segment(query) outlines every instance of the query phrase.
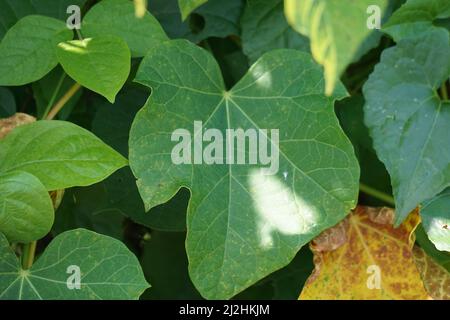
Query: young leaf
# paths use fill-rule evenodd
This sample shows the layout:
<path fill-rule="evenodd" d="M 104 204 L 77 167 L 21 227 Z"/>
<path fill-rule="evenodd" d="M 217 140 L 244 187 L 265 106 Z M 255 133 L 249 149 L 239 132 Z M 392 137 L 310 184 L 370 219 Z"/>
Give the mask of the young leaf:
<path fill-rule="evenodd" d="M 9 30 L 3 39 L 0 44 L 0 85 L 12 86 L 23 85 L 38 80 L 44 76 L 57 65 L 56 48 L 58 43 L 72 39 L 73 35 L 72 31 L 68 29 L 64 23 L 53 18 L 35 15 L 31 15 L 21 19 Z"/>
<path fill-rule="evenodd" d="M 368 28 L 368 20 L 370 15 L 367 13 L 369 6 L 377 6 L 383 14 L 388 4 L 388 0 L 360 0 L 356 1 L 350 0 L 285 0 L 285 14 L 290 25 L 296 30 L 304 35 L 309 37 L 311 42 L 311 49 L 314 57 L 325 69 L 326 90 L 327 95 L 331 95 L 341 74 L 350 63 L 352 62 L 360 47 L 373 31 Z"/>
<path fill-rule="evenodd" d="M 299 298 L 308 300 L 313 299 L 367 299 L 371 300 L 386 299 L 427 299 L 427 295 L 414 261 L 412 250 L 414 243 L 412 233 L 420 221 L 419 215 L 415 211 L 399 228 L 393 229 L 392 222 L 394 214 L 393 209 L 364 207 L 360 206 L 338 225 L 326 231 L 313 241 L 311 247 L 314 253 L 315 270 L 308 280 Z"/>
<path fill-rule="evenodd" d="M 433 31 L 436 27 L 433 22 L 438 19 L 442 19 L 450 17 L 450 2 L 447 0 L 408 0 L 401 8 L 397 10 L 383 27 L 383 30 L 393 37 L 396 42 L 400 41 L 401 39 L 419 37 L 429 32 Z"/>
<path fill-rule="evenodd" d="M 384 163 L 390 174 L 396 203 L 396 214 L 395 225 L 401 223 L 408 213 L 423 201 L 431 198 L 450 184 L 450 149 L 441 147 L 450 140 L 450 102 L 440 100 L 435 90 L 449 77 L 450 63 L 450 47 L 448 33 L 444 30 L 435 30 L 420 38 L 401 41 L 396 47 L 386 50 L 383 54 L 381 60 L 365 85 L 363 91 L 366 99 L 365 112 L 365 123 L 369 128 L 378 156 Z"/>
<path fill-rule="evenodd" d="M 288 24 L 284 15 L 284 5 L 283 0 L 253 0 L 247 2 L 241 19 L 242 37 L 242 44 L 244 52 L 252 63 L 256 61 L 261 55 L 271 50 L 276 49 L 287 48 L 296 49 L 309 52 L 309 40 L 292 29 Z"/>
<path fill-rule="evenodd" d="M 25 126 L 18 127 L 0 142 L 0 174 L 18 170 L 25 171 L 34 175 L 40 180 L 49 191 L 63 189 L 75 186 L 86 186 L 102 180 L 118 169 L 126 165 L 128 161 L 88 131 L 69 122 L 57 121 L 39 121 Z"/>
<path fill-rule="evenodd" d="M 441 251 L 437 250 L 435 246 L 429 239 L 424 229 L 422 224 L 420 224 L 415 231 L 416 241 L 425 252 L 429 256 L 437 263 L 443 267 L 450 273 L 450 253 L 446 251 Z"/>
<path fill-rule="evenodd" d="M 40 181 L 34 176 L 28 173 L 21 171 L 15 171 L 0 175 L 0 232 L 4 234 L 10 241 L 26 243 L 37 240 L 45 236 L 50 230 L 54 220 L 54 212 L 52 202 L 47 191 Z"/>
<path fill-rule="evenodd" d="M 0 284 L 0 299 L 37 300 L 56 300 L 119 299 L 138 299 L 141 294 L 149 285 L 145 280 L 137 258 L 128 249 L 121 241 L 83 229 L 76 229 L 58 235 L 50 244 L 29 270 L 22 270 L 19 262 L 5 237 L 0 233 Z"/>
<path fill-rule="evenodd" d="M 98 36 L 100 37 L 63 42 L 58 45 L 57 52 L 58 59 L 67 74 L 83 86 L 106 97 L 112 104 L 117 94 L 126 81 L 130 71 L 130 51 L 125 41 L 120 38 L 113 36 Z"/>
<path fill-rule="evenodd" d="M 83 20 L 82 31 L 85 37 L 95 38 L 100 36 L 111 35 L 119 37 L 126 41 L 131 51 L 132 57 L 143 57 L 149 50 L 160 42 L 168 39 L 165 33 L 157 20 L 148 12 L 141 18 L 136 17 L 133 3 L 127 0 L 103 0 L 88 11 Z"/>
<path fill-rule="evenodd" d="M 0 87 L 0 118 L 4 118 L 9 117 L 15 114 L 16 112 L 16 104 L 15 99 L 13 95 L 9 89 L 2 87 Z"/>
<path fill-rule="evenodd" d="M 445 191 L 430 200 L 424 202 L 424 203 L 420 210 L 423 226 L 430 240 L 431 240 L 438 250 L 445 251 L 450 251 L 450 188 L 447 188 Z"/>
<path fill-rule="evenodd" d="M 323 96 L 324 81 L 320 67 L 314 63 L 308 54 L 293 50 L 274 51 L 263 56 L 230 92 L 226 92 L 218 65 L 206 51 L 184 40 L 178 40 L 163 43 L 148 54 L 140 66 L 136 81 L 153 88 L 153 93 L 146 105 L 136 116 L 130 132 L 130 164 L 136 177 L 139 190 L 147 209 L 169 200 L 182 186 L 190 188 L 192 196 L 189 203 L 187 248 L 191 279 L 205 298 L 229 298 L 274 271 L 288 264 L 302 246 L 323 230 L 341 220 L 355 204 L 358 188 L 359 168 L 350 143 L 342 132 L 333 110 L 334 97 Z M 171 151 L 175 144 L 171 140 L 172 131 L 182 128 L 192 131 L 193 121 L 202 121 L 204 128 L 217 128 L 223 135 L 226 129 L 279 129 L 280 143 L 272 152 L 279 151 L 279 170 L 276 175 L 265 175 L 260 165 L 242 164 L 236 166 L 226 163 L 224 155 L 217 157 L 220 164 L 206 165 L 174 165 L 171 159 Z M 339 86 L 339 97 L 345 96 L 345 90 Z M 276 143 L 269 140 L 267 148 Z M 247 144 L 245 154 L 249 152 Z"/>
<path fill-rule="evenodd" d="M 200 6 L 208 1 L 209 0 L 178 0 L 178 2 L 183 21 L 188 17 L 190 13 Z"/>

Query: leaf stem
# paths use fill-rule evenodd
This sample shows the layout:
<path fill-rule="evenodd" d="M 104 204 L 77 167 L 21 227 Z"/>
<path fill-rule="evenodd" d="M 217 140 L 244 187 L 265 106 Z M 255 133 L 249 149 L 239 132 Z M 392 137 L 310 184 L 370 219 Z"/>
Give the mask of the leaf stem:
<path fill-rule="evenodd" d="M 32 265 L 34 261 L 35 253 L 36 249 L 37 241 L 33 241 L 33 242 L 25 244 L 24 245 L 23 249 L 22 262 L 22 268 L 25 270 L 29 269 Z"/>
<path fill-rule="evenodd" d="M 444 82 L 440 88 L 441 95 L 444 101 L 445 100 L 449 100 L 449 99 L 446 86 L 446 82 Z"/>
<path fill-rule="evenodd" d="M 362 183 L 359 185 L 360 191 L 373 197 L 383 201 L 393 206 L 395 206 L 395 201 L 393 197 L 385 193 L 375 189 Z"/>
<path fill-rule="evenodd" d="M 64 106 L 74 95 L 81 87 L 81 85 L 77 83 L 75 83 L 58 101 L 52 108 L 48 114 L 46 118 L 48 120 L 52 120 L 57 114 Z"/>
<path fill-rule="evenodd" d="M 57 96 L 60 90 L 66 75 L 65 72 L 63 72 L 54 91 L 52 96 L 48 103 L 44 112 L 41 119 L 45 119 L 51 109 L 51 107 L 55 102 Z"/>

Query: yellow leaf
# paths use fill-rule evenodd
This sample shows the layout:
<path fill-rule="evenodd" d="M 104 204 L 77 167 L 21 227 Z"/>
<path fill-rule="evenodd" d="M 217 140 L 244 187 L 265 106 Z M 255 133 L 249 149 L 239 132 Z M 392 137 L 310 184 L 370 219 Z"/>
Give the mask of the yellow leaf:
<path fill-rule="evenodd" d="M 311 248 L 314 253 L 315 270 L 305 285 L 299 299 L 429 299 L 415 264 L 412 252 L 414 241 L 414 230 L 420 221 L 418 212 L 414 210 L 399 228 L 393 228 L 392 224 L 394 211 L 388 208 L 374 208 L 358 206 L 343 222 L 324 232 L 311 243 Z"/>
<path fill-rule="evenodd" d="M 419 247 L 415 246 L 413 250 L 415 262 L 420 273 L 425 287 L 428 293 L 433 299 L 440 300 L 450 300 L 450 274 L 448 271 L 438 264 L 430 257 Z"/>

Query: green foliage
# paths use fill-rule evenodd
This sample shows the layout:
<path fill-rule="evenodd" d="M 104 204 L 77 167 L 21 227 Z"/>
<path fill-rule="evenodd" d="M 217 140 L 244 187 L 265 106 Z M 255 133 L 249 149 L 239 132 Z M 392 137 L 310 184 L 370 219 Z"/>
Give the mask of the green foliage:
<path fill-rule="evenodd" d="M 0 299 L 295 299 L 309 296 L 303 287 L 321 288 L 311 296 L 364 298 L 374 295 L 366 290 L 366 265 L 351 265 L 349 290 L 334 294 L 335 281 L 326 274 L 340 274 L 347 261 L 383 261 L 383 268 L 410 272 L 412 296 L 425 297 L 425 289 L 446 288 L 441 279 L 426 270 L 421 279 L 410 251 L 413 239 L 433 261 L 450 271 L 450 126 L 449 84 L 450 72 L 450 3 L 444 0 L 165 0 L 143 1 L 115 0 L 0 0 Z M 357 205 L 393 206 L 397 211 L 358 209 L 362 220 L 345 219 Z M 74 17 L 73 4 L 80 9 L 80 29 L 73 30 L 66 22 Z M 403 252 L 390 245 L 397 236 L 405 240 Z M 386 226 L 391 213 L 393 218 L 407 233 Z M 243 140 L 232 140 L 233 130 L 244 135 Z M 384 259 L 397 255 L 409 263 Z M 381 286 L 389 286 L 390 277 L 384 277 Z M 368 233 L 380 241 L 380 251 Z M 339 261 L 319 259 L 339 255 Z M 418 209 L 422 223 L 409 237 L 419 222 Z M 355 225 L 364 220 L 368 228 Z M 260 150 L 267 149 L 265 162 Z M 259 140 L 251 142 L 253 131 Z M 374 211 L 387 214 L 373 217 Z"/>

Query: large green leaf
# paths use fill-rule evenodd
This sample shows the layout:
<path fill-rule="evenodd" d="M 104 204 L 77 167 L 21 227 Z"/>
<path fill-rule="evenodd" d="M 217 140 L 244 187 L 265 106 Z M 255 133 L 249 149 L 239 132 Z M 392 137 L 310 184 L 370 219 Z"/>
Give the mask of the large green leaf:
<path fill-rule="evenodd" d="M 73 35 L 72 31 L 68 29 L 64 23 L 53 18 L 33 15 L 21 19 L 9 30 L 3 39 L 0 44 L 0 85 L 23 85 L 40 79 L 57 65 L 56 48 L 58 43 L 64 41 L 72 39 Z"/>
<path fill-rule="evenodd" d="M 199 291 L 205 298 L 229 298 L 274 271 L 288 264 L 302 246 L 323 230 L 337 223 L 354 207 L 358 191 L 359 168 L 350 143 L 341 130 L 333 110 L 334 97 L 323 96 L 324 82 L 321 69 L 308 54 L 293 50 L 280 50 L 264 55 L 230 92 L 225 91 L 219 67 L 209 53 L 184 40 L 165 42 L 150 52 L 141 65 L 135 80 L 155 90 L 145 106 L 137 115 L 130 132 L 130 163 L 147 209 L 167 201 L 184 185 L 192 192 L 188 212 L 188 234 L 186 246 L 190 264 L 190 276 Z M 261 165 L 176 165 L 171 162 L 171 151 L 175 144 L 170 138 L 174 129 L 185 128 L 192 131 L 193 121 L 203 121 L 203 128 L 215 128 L 224 134 L 226 129 L 279 129 L 280 145 L 272 150 L 273 154 L 279 153 L 279 170 L 276 175 L 265 175 Z M 340 86 L 339 97 L 346 95 L 344 89 Z M 223 156 L 217 156 L 219 162 L 226 160 Z"/>
<path fill-rule="evenodd" d="M 48 300 L 99 299 L 138 299 L 140 295 L 149 285 L 145 280 L 137 258 L 132 254 L 122 242 L 84 229 L 78 229 L 63 233 L 54 239 L 35 263 L 30 270 L 22 270 L 19 262 L 5 237 L 0 233 L 0 299 Z M 71 286 L 77 284 L 70 278 L 78 267 L 81 275 L 79 289 Z"/>
<path fill-rule="evenodd" d="M 71 123 L 60 121 L 39 121 L 28 125 L 18 127 L 2 140 L 0 142 L 0 173 L 4 173 L 19 170 L 25 171 L 34 175 L 41 181 L 48 190 L 56 190 L 76 186 L 86 186 L 102 180 L 118 169 L 126 165 L 127 161 L 90 132 Z"/>
<path fill-rule="evenodd" d="M 432 31 L 436 27 L 432 24 L 436 20 L 450 17 L 450 2 L 447 0 L 408 0 L 401 8 L 397 10 L 383 27 L 383 30 L 392 36 L 396 42 L 405 38 L 410 38 L 419 37 L 428 32 Z"/>
<path fill-rule="evenodd" d="M 178 10 L 177 0 L 153 0 L 149 2 L 149 8 L 152 13 L 159 21 L 170 38 L 185 38 L 197 43 L 207 38 L 214 37 L 226 37 L 230 35 L 239 35 L 239 21 L 243 7 L 243 0 L 210 0 L 202 6 L 195 10 L 186 21 L 182 21 L 179 9 Z"/>
<path fill-rule="evenodd" d="M 450 110 L 448 101 L 441 101 L 435 90 L 449 77 L 450 65 L 450 49 L 448 32 L 438 29 L 418 39 L 400 41 L 396 47 L 384 51 L 380 62 L 364 87 L 364 94 L 366 99 L 365 112 L 365 123 L 369 128 L 378 156 L 384 163 L 389 172 L 396 202 L 396 225 L 400 224 L 411 210 L 423 201 L 431 198 L 450 184 L 450 149 L 441 147 L 447 145 L 450 138 Z"/>
<path fill-rule="evenodd" d="M 326 88 L 325 90 L 328 96 L 332 93 L 341 74 L 358 53 L 360 48 L 368 37 L 373 33 L 378 32 L 377 30 L 370 30 L 367 26 L 367 21 L 369 17 L 367 10 L 369 6 L 374 5 L 378 6 L 383 13 L 388 5 L 388 0 L 360 0 L 356 1 L 350 0 L 285 0 L 285 13 L 288 21 L 294 29 L 310 38 L 312 52 L 315 59 L 324 66 L 325 72 Z"/>
<path fill-rule="evenodd" d="M 20 171 L 13 171 L 0 176 L 0 231 L 11 241 L 26 243 L 37 240 L 43 237 L 50 231 L 54 218 L 53 204 L 46 189 L 36 177 L 28 173 Z"/>
<path fill-rule="evenodd" d="M 182 20 L 184 20 L 188 17 L 190 13 L 200 6 L 208 1 L 209 0 L 178 0 L 178 2 L 180 10 L 182 16 Z"/>
<path fill-rule="evenodd" d="M 90 37 L 94 38 L 99 36 L 108 35 L 118 36 L 126 41 L 131 51 L 133 57 L 139 57 L 143 56 L 154 46 L 162 41 L 168 39 L 159 23 L 148 11 L 143 18 L 136 18 L 134 4 L 127 0 L 103 0 L 92 8 L 86 15 L 83 20 L 82 32 L 85 37 Z"/>
<path fill-rule="evenodd" d="M 9 28 L 10 28 L 19 20 L 23 17 L 33 14 L 38 14 L 48 16 L 62 20 L 66 20 L 69 16 L 66 11 L 70 5 L 77 5 L 81 8 L 86 1 L 87 0 L 8 0 L 0 0 L 0 41 Z"/>
<path fill-rule="evenodd" d="M 130 71 L 130 61 L 131 57 L 129 49 L 125 41 L 115 36 L 99 36 L 95 38 L 89 38 L 82 40 L 76 40 L 59 43 L 57 51 L 58 59 L 67 74 L 83 86 L 106 97 L 110 102 L 114 102 L 116 95 L 125 83 Z"/>
<path fill-rule="evenodd" d="M 284 15 L 284 5 L 283 0 L 253 0 L 247 2 L 241 19 L 242 35 L 242 44 L 244 52 L 249 58 L 252 63 L 256 61 L 261 55 L 273 49 L 290 48 L 309 52 L 309 40 L 305 37 L 299 34 L 289 26 Z"/>
<path fill-rule="evenodd" d="M 421 212 L 422 224 L 429 238 L 434 244 L 438 250 L 445 251 L 450 251 L 450 231 L 449 227 L 450 223 L 450 188 L 447 188 L 445 191 L 428 201 L 426 201 L 420 211 Z"/>

